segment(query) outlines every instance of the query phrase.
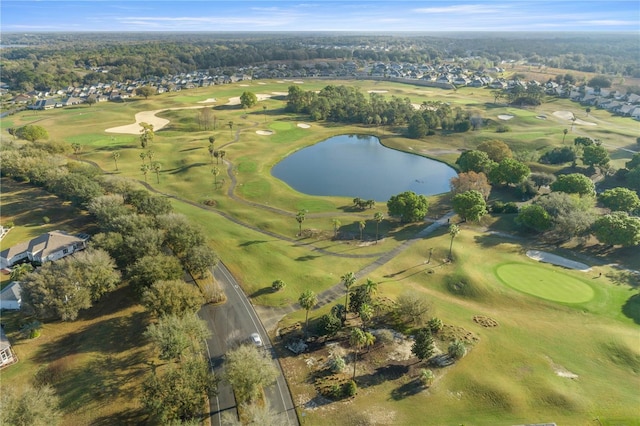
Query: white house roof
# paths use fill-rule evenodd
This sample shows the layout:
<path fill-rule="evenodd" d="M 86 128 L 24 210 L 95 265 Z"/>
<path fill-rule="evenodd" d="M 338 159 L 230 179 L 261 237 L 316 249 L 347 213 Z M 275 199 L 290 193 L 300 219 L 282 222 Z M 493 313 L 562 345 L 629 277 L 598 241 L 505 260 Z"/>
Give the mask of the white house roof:
<path fill-rule="evenodd" d="M 13 281 L 6 287 L 0 292 L 0 300 L 5 301 L 14 301 L 21 302 L 21 287 L 19 282 Z"/>
<path fill-rule="evenodd" d="M 0 256 L 4 259 L 8 260 L 21 253 L 26 252 L 32 253 L 35 256 L 43 258 L 63 248 L 79 242 L 85 241 L 83 239 L 70 235 L 63 231 L 53 231 L 43 234 L 27 242 L 20 243 L 14 246 L 0 252 Z"/>
<path fill-rule="evenodd" d="M 7 349 L 11 347 L 10 343 L 7 337 L 5 336 L 4 331 L 0 326 L 0 351 L 6 350 Z"/>

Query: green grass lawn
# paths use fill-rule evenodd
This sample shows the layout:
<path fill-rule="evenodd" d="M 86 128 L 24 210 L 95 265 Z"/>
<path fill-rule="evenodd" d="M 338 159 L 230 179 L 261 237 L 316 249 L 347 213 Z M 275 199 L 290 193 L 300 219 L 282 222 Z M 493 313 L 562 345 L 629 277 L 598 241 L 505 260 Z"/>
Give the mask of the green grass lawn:
<path fill-rule="evenodd" d="M 471 149 L 487 139 L 502 139 L 518 151 L 538 151 L 562 144 L 563 130 L 572 126 L 552 114 L 556 111 L 570 111 L 598 126 L 576 126 L 566 137 L 565 146 L 577 136 L 600 138 L 619 164 L 631 158 L 631 153 L 614 148 L 635 146 L 637 123 L 596 109 L 586 118 L 581 106 L 564 99 L 553 99 L 534 109 L 520 109 L 494 104 L 489 90 L 465 88 L 449 91 L 388 82 L 304 80 L 303 90 L 319 90 L 329 84 L 348 84 L 362 89 L 384 91 L 383 96 L 407 97 L 414 103 L 437 100 L 477 111 L 489 123 L 477 131 L 460 134 L 444 132 L 418 140 L 404 138 L 398 129 L 313 122 L 304 117 L 285 114 L 282 96 L 263 101 L 250 110 L 224 105 L 247 89 L 256 93 L 286 92 L 291 82 L 269 81 L 247 87 L 236 84 L 165 94 L 118 104 L 108 103 L 40 112 L 26 111 L 11 116 L 12 127 L 36 122 L 46 128 L 53 140 L 83 145 L 78 159 L 92 161 L 108 173 L 144 181 L 140 154 L 153 150 L 153 160 L 162 164 L 158 182 L 155 173 L 146 177 L 153 189 L 188 201 L 172 200 L 173 207 L 204 229 L 210 244 L 256 304 L 279 306 L 294 303 L 307 287 L 319 293 L 337 283 L 343 273 L 360 270 L 414 235 L 420 227 L 385 219 L 380 225 L 379 244 L 360 243 L 357 222 L 366 219 L 365 240 L 375 239 L 374 212 L 387 213 L 385 204 L 366 211 L 354 211 L 351 199 L 343 197 L 316 197 L 298 193 L 269 173 L 273 165 L 295 151 L 338 134 L 376 134 L 385 145 L 453 164 L 462 149 Z M 393 299 L 406 290 L 423 294 L 431 299 L 433 315 L 475 334 L 480 339 L 456 367 L 437 371 L 437 382 L 430 390 L 402 398 L 394 398 L 403 382 L 387 381 L 361 390 L 354 400 L 305 411 L 305 424 L 343 424 L 346 412 L 375 412 L 392 424 L 515 424 L 549 422 L 572 425 L 591 424 L 596 417 L 604 424 L 636 425 L 640 366 L 637 328 L 640 321 L 638 294 L 610 263 L 617 262 L 638 269 L 637 252 L 621 249 L 606 251 L 577 245 L 564 247 L 594 257 L 605 276 L 591 282 L 583 273 L 532 263 L 523 254 L 531 243 L 526 240 L 506 240 L 466 224 L 453 244 L 454 263 L 446 262 L 450 240 L 445 228 L 418 242 L 390 262 L 379 267 L 368 277 L 379 283 L 377 296 Z M 74 336 L 72 349 L 80 353 L 70 363 L 79 380 L 75 391 L 69 378 L 62 387 L 66 424 L 90 424 L 109 415 L 125 420 L 127 409 L 136 415 L 136 397 L 142 353 L 133 353 L 136 344 L 108 349 L 109 341 L 94 325 L 83 322 L 46 325 L 45 336 L 67 342 L 65 335 Z M 17 225 L 2 242 L 4 247 L 56 228 L 78 233 L 89 227 L 85 213 L 54 202 L 46 192 L 2 179 L 2 221 L 11 220 Z M 211 107 L 219 126 L 205 131 L 196 125 L 196 110 L 174 110 L 158 114 L 171 120 L 169 128 L 157 131 L 153 142 L 143 151 L 137 135 L 108 134 L 103 129 L 132 123 L 137 112 L 170 108 L 191 107 L 210 97 L 218 100 Z M 103 360 L 103 354 L 115 357 L 115 377 L 133 374 L 134 380 L 125 395 L 101 399 L 93 393 L 89 376 Z M 0 378 L 26 382 L 41 363 L 39 342 L 22 343 L 23 363 L 2 372 Z M 118 321 L 105 314 L 109 333 L 135 336 L 136 307 L 118 311 Z M 429 217 L 439 217 L 450 209 L 448 194 L 430 197 Z M 482 223 L 493 231 L 514 232 L 513 217 L 488 218 Z M 210 158 L 207 148 L 209 135 L 216 136 L 215 149 L 225 149 L 229 169 Z M 300 237 L 294 215 L 300 210 L 308 210 L 304 226 L 311 236 Z M 500 326 L 487 329 L 471 320 L 476 314 L 492 317 Z M 341 220 L 340 232 L 357 236 L 349 240 L 333 240 L 333 218 Z M 310 392 L 303 383 L 291 382 L 296 402 Z M 286 289 L 273 294 L 269 289 L 275 278 L 286 282 Z M 219 167 L 221 184 L 215 188 L 212 167 Z M 304 319 L 304 312 L 296 312 L 282 324 Z M 563 368 L 578 376 L 575 380 L 557 375 Z M 233 198 L 228 195 L 232 173 L 237 182 Z M 559 169 L 532 163 L 533 167 L 551 172 Z M 256 130 L 273 129 L 272 136 L 257 135 Z M 497 119 L 500 114 L 515 115 L 509 122 Z M 511 129 L 504 134 L 495 131 L 502 123 Z M 299 121 L 312 124 L 308 130 L 296 126 Z M 425 264 L 426 255 L 433 248 L 432 263 Z M 111 153 L 120 152 L 117 169 Z M 542 276 L 547 286 L 533 288 Z M 46 226 L 41 219 L 45 214 L 52 220 Z M 491 198 L 511 196 L 497 191 Z M 296 379 L 305 380 L 304 366 Z M 203 201 L 214 203 L 213 208 L 204 208 Z M 3 130 L 3 142 L 11 137 Z"/>
<path fill-rule="evenodd" d="M 498 265 L 495 272 L 499 279 L 510 287 L 528 294 L 548 300 L 559 302 L 572 304 L 588 302 L 594 297 L 594 291 L 589 285 L 580 280 L 564 274 L 554 269 L 549 269 L 535 265 L 530 265 L 515 263 Z"/>

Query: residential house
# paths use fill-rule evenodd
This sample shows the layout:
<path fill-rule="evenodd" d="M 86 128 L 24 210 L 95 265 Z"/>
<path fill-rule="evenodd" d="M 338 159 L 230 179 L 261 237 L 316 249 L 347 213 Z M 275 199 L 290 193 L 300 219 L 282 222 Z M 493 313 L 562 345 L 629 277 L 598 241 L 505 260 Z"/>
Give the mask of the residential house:
<path fill-rule="evenodd" d="M 0 368 L 3 368 L 14 363 L 18 361 L 18 360 L 13 351 L 10 343 L 8 339 L 4 333 L 3 327 L 0 327 Z"/>
<path fill-rule="evenodd" d="M 45 110 L 62 107 L 63 105 L 60 100 L 50 99 L 41 99 L 43 100 L 38 100 L 34 105 L 30 106 L 30 109 L 39 110 Z"/>
<path fill-rule="evenodd" d="M 13 281 L 6 287 L 0 292 L 0 310 L 20 310 L 22 301 L 21 296 L 21 287 L 19 282 Z"/>
<path fill-rule="evenodd" d="M 74 236 L 62 231 L 52 231 L 41 235 L 29 241 L 21 243 L 0 252 L 0 268 L 7 268 L 19 263 L 30 262 L 38 264 L 42 264 L 48 261 L 54 261 L 86 248 L 88 236 Z"/>

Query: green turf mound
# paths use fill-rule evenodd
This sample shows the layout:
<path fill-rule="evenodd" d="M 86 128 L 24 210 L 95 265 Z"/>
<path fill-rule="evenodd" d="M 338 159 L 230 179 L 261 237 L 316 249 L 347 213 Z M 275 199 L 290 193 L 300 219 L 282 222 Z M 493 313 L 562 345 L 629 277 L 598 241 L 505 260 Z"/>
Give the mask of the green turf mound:
<path fill-rule="evenodd" d="M 500 264 L 497 268 L 495 272 L 497 276 L 503 283 L 512 288 L 525 293 L 541 298 L 553 301 L 572 304 L 588 302 L 594 297 L 594 291 L 590 286 L 582 281 L 560 272 L 534 265 L 529 265 L 517 263 Z"/>

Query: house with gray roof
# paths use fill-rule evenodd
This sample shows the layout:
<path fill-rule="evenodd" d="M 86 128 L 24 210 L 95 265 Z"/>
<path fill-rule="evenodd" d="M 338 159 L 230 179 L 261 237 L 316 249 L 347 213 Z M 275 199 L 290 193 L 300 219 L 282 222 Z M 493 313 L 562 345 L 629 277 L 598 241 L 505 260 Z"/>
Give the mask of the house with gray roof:
<path fill-rule="evenodd" d="M 18 361 L 18 360 L 13 351 L 10 343 L 8 339 L 4 333 L 3 327 L 0 327 L 0 368 L 3 368 L 14 363 Z"/>
<path fill-rule="evenodd" d="M 21 287 L 19 282 L 13 281 L 0 292 L 0 310 L 20 310 L 22 301 L 21 296 Z"/>
<path fill-rule="evenodd" d="M 74 236 L 62 231 L 57 230 L 43 234 L 29 241 L 21 243 L 6 249 L 0 252 L 0 268 L 7 268 L 19 263 L 26 262 L 30 262 L 38 264 L 42 264 L 48 261 L 54 261 L 67 256 L 77 251 L 85 249 L 88 237 L 82 237 Z"/>

